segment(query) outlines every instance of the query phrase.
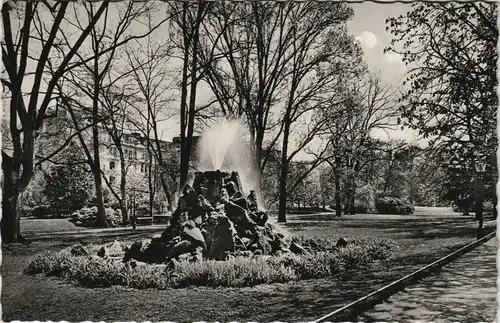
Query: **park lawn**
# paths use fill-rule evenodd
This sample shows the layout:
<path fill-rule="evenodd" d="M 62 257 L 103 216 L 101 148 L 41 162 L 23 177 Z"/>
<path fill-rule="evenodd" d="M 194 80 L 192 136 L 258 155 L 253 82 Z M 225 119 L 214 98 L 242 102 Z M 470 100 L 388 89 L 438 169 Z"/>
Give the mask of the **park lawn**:
<path fill-rule="evenodd" d="M 100 243 L 116 239 L 131 240 L 150 237 L 162 229 L 121 230 L 67 234 L 33 237 L 31 244 L 3 246 L 3 263 L 1 269 L 3 286 L 2 293 L 3 320 L 8 321 L 14 320 L 29 321 L 37 320 L 96 321 L 220 321 L 303 321 L 316 319 L 325 314 L 373 291 L 435 260 L 475 239 L 475 223 L 466 217 L 438 216 L 407 216 L 359 215 L 336 218 L 331 215 L 299 215 L 291 217 L 283 228 L 293 234 L 323 237 L 360 236 L 374 236 L 394 239 L 400 246 L 399 255 L 386 263 L 375 263 L 344 278 L 307 280 L 284 284 L 261 285 L 247 288 L 213 288 L 201 287 L 166 290 L 137 290 L 123 287 L 101 288 L 90 289 L 76 286 L 53 277 L 47 277 L 42 275 L 26 276 L 22 272 L 34 255 L 45 250 L 60 250 L 75 243 Z M 490 232 L 495 222 L 488 222 Z"/>
<path fill-rule="evenodd" d="M 69 218 L 46 219 L 26 218 L 22 218 L 22 222 L 23 234 L 27 237 L 39 234 L 46 233 L 68 232 L 71 231 L 81 231 L 85 228 L 77 227 L 71 222 Z M 25 227 L 27 230 L 26 232 Z"/>

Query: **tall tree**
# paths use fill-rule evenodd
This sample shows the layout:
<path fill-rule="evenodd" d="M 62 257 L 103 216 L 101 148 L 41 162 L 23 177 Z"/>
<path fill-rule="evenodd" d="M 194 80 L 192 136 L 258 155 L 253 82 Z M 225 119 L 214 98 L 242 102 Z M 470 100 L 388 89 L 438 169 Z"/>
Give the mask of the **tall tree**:
<path fill-rule="evenodd" d="M 135 93 L 128 102 L 134 110 L 129 120 L 144 137 L 148 157 L 159 169 L 159 177 L 162 188 L 167 199 L 169 210 L 172 206 L 174 200 L 173 196 L 178 189 L 176 181 L 172 181 L 167 172 L 163 171 L 169 164 L 171 147 L 165 147 L 161 141 L 162 133 L 159 127 L 159 123 L 167 120 L 174 114 L 168 108 L 173 100 L 174 91 L 172 73 L 166 67 L 171 60 L 173 54 L 172 49 L 163 42 L 155 42 L 149 36 L 145 42 L 130 44 L 126 49 L 126 60 L 129 67 L 133 71 L 130 84 Z M 151 177 L 155 173 L 151 171 L 147 175 Z M 180 170 L 173 170 L 176 174 Z"/>
<path fill-rule="evenodd" d="M 101 169 L 101 174 L 108 187 L 119 203 L 123 221 L 128 221 L 129 217 L 128 213 L 127 184 L 127 177 L 128 169 L 132 165 L 125 154 L 125 133 L 128 129 L 127 119 L 128 120 L 127 114 L 130 113 L 130 108 L 127 103 L 127 96 L 123 87 L 109 86 L 101 89 L 101 106 L 103 110 L 101 114 L 105 115 L 101 122 L 102 128 L 109 136 L 110 142 L 104 141 L 101 145 L 106 147 L 112 156 L 118 157 L 120 166 L 120 174 L 119 195 L 115 190 L 110 179 L 106 178 Z M 108 74 L 109 79 L 112 74 Z"/>
<path fill-rule="evenodd" d="M 181 35 L 181 40 L 174 39 L 182 55 L 182 71 L 180 83 L 181 96 L 180 97 L 180 143 L 181 147 L 180 170 L 180 189 L 182 189 L 187 182 L 190 168 L 190 161 L 193 151 L 193 137 L 195 126 L 195 120 L 197 116 L 196 98 L 197 88 L 199 80 L 199 57 L 200 33 L 201 25 L 207 14 L 211 3 L 204 1 L 200 1 L 191 3 L 187 2 L 171 4 L 171 11 L 173 15 L 173 25 L 177 30 L 176 35 Z"/>
<path fill-rule="evenodd" d="M 285 54 L 291 44 L 291 27 L 289 23 L 292 6 L 285 3 L 271 2 L 252 2 L 250 3 L 220 3 L 211 7 L 211 13 L 204 22 L 204 42 L 200 52 L 204 68 L 204 79 L 210 87 L 218 102 L 223 116 L 231 118 L 244 117 L 249 128 L 252 141 L 256 166 L 263 172 L 281 132 L 280 123 L 272 109 L 282 98 L 282 93 L 285 83 L 285 76 L 288 72 L 286 68 L 289 58 Z"/>
<path fill-rule="evenodd" d="M 351 175 L 348 179 L 348 195 L 347 199 L 346 212 L 351 214 L 355 214 L 355 201 L 357 176 L 361 171 L 365 164 L 363 160 L 372 147 L 370 141 L 373 130 L 386 131 L 394 128 L 397 124 L 399 113 L 396 106 L 397 102 L 397 93 L 395 88 L 391 85 L 382 81 L 379 74 L 369 73 L 360 83 L 356 90 L 355 106 L 352 111 L 354 113 L 349 112 L 350 116 L 346 134 L 346 138 L 347 152 L 349 159 L 347 166 Z"/>
<path fill-rule="evenodd" d="M 425 137 L 432 138 L 430 143 L 436 150 L 447 151 L 452 145 L 462 151 L 471 151 L 475 153 L 466 156 L 466 161 L 474 171 L 473 164 L 478 161 L 491 163 L 497 143 L 495 132 L 495 119 L 498 102 L 496 91 L 496 69 L 498 32 L 496 24 L 497 18 L 497 5 L 479 2 L 477 3 L 424 3 L 414 4 L 411 11 L 405 15 L 388 19 L 387 27 L 394 36 L 391 46 L 387 50 L 399 53 L 410 69 L 407 77 L 408 87 L 402 97 L 401 110 L 407 125 L 418 130 Z M 476 213 L 482 217 L 482 201 L 477 200 Z M 496 169 L 496 165 L 492 165 L 492 170 Z M 481 174 L 474 174 L 476 179 Z"/>
<path fill-rule="evenodd" d="M 2 167 L 4 178 L 4 184 L 2 194 L 2 209 L 1 232 L 3 243 L 15 242 L 23 240 L 20 230 L 19 215 L 17 211 L 18 197 L 21 191 L 25 189 L 33 175 L 34 155 L 34 146 L 46 112 L 51 101 L 57 83 L 63 74 L 77 66 L 71 62 L 83 43 L 97 23 L 108 6 L 109 1 L 103 1 L 89 18 L 87 23 L 76 36 L 75 40 L 71 43 L 67 54 L 62 60 L 55 71 L 48 78 L 44 79 L 48 61 L 53 53 L 54 45 L 59 34 L 62 21 L 67 14 L 68 2 L 33 2 L 15 3 L 10 0 L 2 4 L 3 37 L 2 42 L 2 61 L 5 71 L 2 75 L 2 83 L 10 92 L 9 106 L 10 134 L 13 146 L 11 151 L 2 150 Z M 43 39 L 32 34 L 36 23 L 41 24 L 46 32 Z M 12 24 L 12 14 L 18 10 L 21 18 Z M 31 86 L 26 81 L 27 75 L 33 76 Z M 27 69 L 34 65 L 34 72 Z M 41 84 L 46 81 L 45 89 Z"/>
<path fill-rule="evenodd" d="M 160 26 L 162 22 L 141 34 L 130 34 L 130 26 L 153 8 L 149 4 L 131 2 L 122 6 L 118 5 L 106 10 L 103 22 L 91 29 L 89 51 L 94 59 L 88 61 L 78 52 L 77 56 L 83 65 L 77 70 L 69 71 L 65 78 L 66 83 L 72 90 L 71 96 L 66 94 L 67 90 L 60 84 L 60 92 L 65 97 L 62 101 L 70 113 L 77 132 L 82 126 L 78 114 L 87 114 L 91 124 L 90 143 L 84 134 L 80 134 L 78 137 L 94 176 L 97 208 L 96 226 L 103 227 L 107 226 L 104 204 L 102 168 L 101 161 L 102 139 L 103 128 L 100 122 L 103 104 L 102 89 L 113 85 L 118 80 L 113 78 L 109 84 L 106 77 L 114 65 L 118 48 L 133 39 L 144 38 Z M 80 14 L 92 16 L 95 9 L 95 3 L 84 3 L 83 7 L 77 3 L 74 12 L 75 16 Z M 76 22 L 68 22 L 77 30 L 81 30 L 81 25 L 79 19 L 75 19 Z M 115 25 L 108 21 L 108 17 L 116 14 L 119 18 Z M 68 35 L 63 33 L 63 39 L 68 43 Z M 112 49 L 107 51 L 107 47 Z M 74 106 L 78 108 L 76 112 Z"/>

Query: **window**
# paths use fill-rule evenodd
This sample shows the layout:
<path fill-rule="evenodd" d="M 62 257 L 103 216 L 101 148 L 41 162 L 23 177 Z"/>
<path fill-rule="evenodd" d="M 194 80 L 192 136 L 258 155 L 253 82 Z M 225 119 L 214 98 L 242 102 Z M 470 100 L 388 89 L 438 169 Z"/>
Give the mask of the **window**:
<path fill-rule="evenodd" d="M 115 182 L 115 177 L 114 176 L 110 176 L 110 183 L 112 186 Z"/>
<path fill-rule="evenodd" d="M 110 161 L 109 166 L 110 170 L 116 169 L 115 168 L 115 161 Z"/>
<path fill-rule="evenodd" d="M 133 158 L 136 159 L 137 159 L 137 150 L 134 150 L 133 153 Z"/>

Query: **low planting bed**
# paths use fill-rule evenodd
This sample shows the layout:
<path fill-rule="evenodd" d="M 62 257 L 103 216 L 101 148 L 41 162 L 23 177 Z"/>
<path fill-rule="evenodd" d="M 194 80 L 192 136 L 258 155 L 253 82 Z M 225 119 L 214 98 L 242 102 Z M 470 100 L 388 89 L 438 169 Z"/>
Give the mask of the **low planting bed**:
<path fill-rule="evenodd" d="M 376 238 L 347 238 L 347 245 L 337 248 L 337 240 L 299 237 L 294 237 L 293 241 L 303 246 L 308 252 L 299 254 L 291 253 L 283 253 L 278 255 L 230 256 L 225 260 L 172 261 L 167 264 L 148 264 L 132 260 L 123 262 L 122 259 L 107 258 L 99 256 L 100 245 L 76 245 L 57 252 L 44 252 L 36 256 L 25 269 L 25 273 L 30 275 L 41 274 L 56 276 L 87 287 L 103 287 L 115 285 L 127 286 L 139 289 L 152 288 L 158 289 L 179 288 L 191 286 L 232 287 L 254 286 L 259 284 L 280 283 L 308 279 L 333 277 L 357 270 L 371 263 L 384 261 L 392 257 L 398 248 L 392 240 Z"/>

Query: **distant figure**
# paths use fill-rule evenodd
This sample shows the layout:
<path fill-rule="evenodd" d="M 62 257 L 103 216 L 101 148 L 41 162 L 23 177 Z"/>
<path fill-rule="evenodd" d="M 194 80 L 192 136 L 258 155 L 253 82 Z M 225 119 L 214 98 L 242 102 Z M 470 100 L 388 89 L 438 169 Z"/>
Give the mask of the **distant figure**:
<path fill-rule="evenodd" d="M 130 219 L 131 225 L 132 223 L 132 227 L 135 231 L 136 228 L 137 216 L 134 214 L 133 214 Z"/>

